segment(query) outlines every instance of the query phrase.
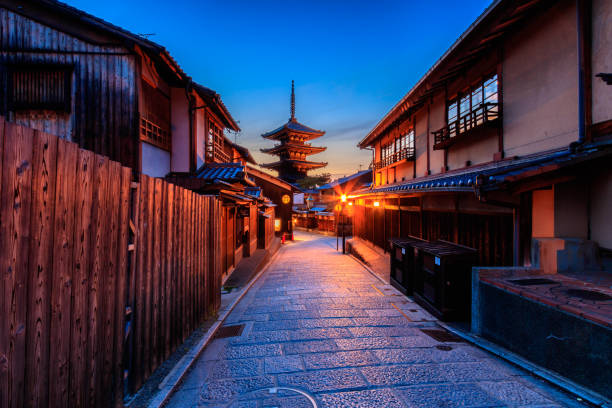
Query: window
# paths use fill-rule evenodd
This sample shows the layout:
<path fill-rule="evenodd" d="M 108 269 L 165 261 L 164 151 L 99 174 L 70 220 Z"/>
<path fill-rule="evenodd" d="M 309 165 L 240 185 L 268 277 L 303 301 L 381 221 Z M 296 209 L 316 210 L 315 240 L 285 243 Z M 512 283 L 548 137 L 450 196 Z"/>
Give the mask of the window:
<path fill-rule="evenodd" d="M 9 66 L 7 71 L 8 79 L 8 110 L 50 110 L 71 112 L 71 95 L 72 67 L 57 65 L 35 64 L 15 65 Z"/>
<path fill-rule="evenodd" d="M 224 140 L 223 129 L 214 122 L 209 120 L 208 123 L 208 134 L 206 140 L 206 150 L 207 158 L 209 162 L 217 162 L 226 163 L 231 162 L 229 155 L 225 152 L 224 147 Z"/>
<path fill-rule="evenodd" d="M 474 127 L 482 124 L 491 119 L 497 118 L 498 86 L 498 80 L 497 75 L 493 75 L 475 86 L 456 98 L 448 102 L 447 109 L 448 137 L 453 137 Z"/>
<path fill-rule="evenodd" d="M 170 99 L 160 90 L 149 85 L 146 81 L 142 81 L 142 94 L 140 124 L 140 138 L 144 141 L 166 150 L 171 150 L 170 115 Z"/>

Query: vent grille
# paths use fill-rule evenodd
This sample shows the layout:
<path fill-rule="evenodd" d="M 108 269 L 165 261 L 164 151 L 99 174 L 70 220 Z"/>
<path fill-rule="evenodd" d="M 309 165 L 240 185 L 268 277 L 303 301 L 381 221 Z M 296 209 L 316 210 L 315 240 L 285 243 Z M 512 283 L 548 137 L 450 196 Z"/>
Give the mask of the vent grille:
<path fill-rule="evenodd" d="M 215 333 L 214 338 L 215 339 L 223 338 L 236 337 L 241 335 L 244 328 L 244 324 L 241 325 L 223 326 Z"/>
<path fill-rule="evenodd" d="M 422 332 L 436 340 L 440 342 L 463 342 L 465 341 L 461 338 L 445 330 L 437 329 L 421 329 Z"/>

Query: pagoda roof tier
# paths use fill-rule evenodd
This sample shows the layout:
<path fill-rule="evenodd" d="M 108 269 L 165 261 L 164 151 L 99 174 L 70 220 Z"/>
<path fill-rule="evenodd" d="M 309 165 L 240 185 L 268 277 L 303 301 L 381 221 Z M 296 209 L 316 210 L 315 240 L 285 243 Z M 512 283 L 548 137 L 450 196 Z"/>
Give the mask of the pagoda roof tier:
<path fill-rule="evenodd" d="M 325 131 L 317 130 L 309 127 L 298 122 L 295 118 L 291 118 L 287 123 L 272 131 L 262 134 L 262 137 L 268 139 L 280 139 L 283 135 L 288 134 L 299 134 L 300 136 L 304 136 L 304 140 L 309 140 L 320 137 L 325 134 Z"/>
<path fill-rule="evenodd" d="M 273 146 L 272 148 L 263 148 L 259 150 L 263 153 L 274 154 L 280 153 L 284 151 L 295 151 L 304 152 L 308 154 L 316 154 L 325 151 L 327 147 L 320 147 L 312 146 L 308 144 L 290 143 L 284 143 Z"/>
<path fill-rule="evenodd" d="M 324 167 L 329 163 L 323 162 L 315 162 L 298 160 L 288 159 L 283 160 L 271 163 L 261 164 L 262 167 L 266 168 L 275 169 L 283 167 L 287 165 L 291 165 L 291 166 L 299 168 L 314 169 Z"/>

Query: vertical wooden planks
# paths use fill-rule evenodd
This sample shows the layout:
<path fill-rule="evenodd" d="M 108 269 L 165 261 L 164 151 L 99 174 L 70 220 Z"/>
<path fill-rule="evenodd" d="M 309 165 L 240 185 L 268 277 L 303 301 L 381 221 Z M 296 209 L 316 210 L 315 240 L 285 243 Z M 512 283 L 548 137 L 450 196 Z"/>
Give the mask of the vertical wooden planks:
<path fill-rule="evenodd" d="M 165 196 L 166 210 L 164 215 L 165 231 L 165 255 L 166 297 L 165 317 L 166 322 L 164 335 L 165 339 L 165 356 L 169 356 L 173 350 L 172 334 L 173 320 L 174 320 L 173 307 L 175 300 L 174 291 L 175 285 L 173 264 L 174 260 L 173 244 L 174 242 L 174 204 L 175 200 L 174 193 L 174 185 L 169 183 L 165 183 L 166 192 Z"/>
<path fill-rule="evenodd" d="M 2 338 L 0 361 L 2 367 L 0 387 L 2 395 L 1 404 L 7 407 L 24 406 L 26 343 L 26 305 L 29 238 L 29 226 L 31 203 L 32 155 L 33 131 L 13 124 L 5 123 L 6 139 L 11 141 L 4 144 L 2 160 L 2 187 L 0 205 L 1 226 L 0 231 L 0 268 L 3 292 L 0 298 L 2 305 L 0 319 Z"/>
<path fill-rule="evenodd" d="M 151 277 L 151 318 L 150 322 L 151 330 L 151 349 L 149 357 L 151 364 L 151 372 L 157 367 L 159 363 L 160 319 L 161 312 L 160 305 L 160 292 L 162 284 L 161 279 L 161 239 L 162 235 L 161 230 L 161 208 L 163 204 L 162 189 L 162 180 L 158 178 L 152 179 L 154 192 L 154 197 L 153 202 L 154 206 L 152 222 L 153 224 L 151 240 L 152 240 L 152 252 L 151 257 L 152 263 L 150 271 Z"/>
<path fill-rule="evenodd" d="M 120 238 L 119 233 L 120 225 L 126 223 L 120 217 L 120 195 L 122 184 L 121 165 L 117 162 L 109 162 L 108 173 L 108 188 L 106 198 L 106 213 L 102 215 L 108 228 L 105 248 L 109 248 L 102 255 L 105 259 L 106 269 L 101 289 L 101 304 L 100 315 L 101 329 L 100 334 L 101 338 L 99 352 L 102 359 L 100 389 L 101 395 L 98 395 L 98 400 L 102 400 L 102 395 L 107 395 L 112 398 L 113 382 L 112 382 L 114 358 L 114 348 L 115 330 L 119 330 L 117 326 L 115 308 L 117 304 L 116 294 L 118 287 L 119 263 L 119 246 Z"/>
<path fill-rule="evenodd" d="M 133 384 L 134 390 L 138 389 L 142 383 L 144 371 L 144 338 L 146 326 L 144 326 L 145 307 L 146 269 L 145 261 L 146 259 L 146 234 L 148 218 L 147 206 L 149 190 L 148 187 L 148 177 L 141 174 L 138 198 L 138 218 L 137 249 L 134 292 L 133 349 L 133 361 L 132 365 L 133 375 Z"/>
<path fill-rule="evenodd" d="M 69 405 L 74 407 L 87 406 L 86 393 L 87 388 L 84 384 L 89 377 L 86 373 L 87 329 L 88 331 L 87 318 L 89 311 L 87 297 L 89 286 L 89 276 L 88 271 L 90 264 L 91 219 L 94 154 L 84 150 L 79 150 L 78 155 L 76 183 L 76 199 L 74 233 L 74 246 L 73 267 L 74 271 L 73 284 L 73 297 L 71 335 L 70 384 L 71 395 Z"/>
<path fill-rule="evenodd" d="M 26 348 L 26 405 L 35 407 L 48 405 L 50 305 L 50 293 L 52 274 L 53 254 L 56 165 L 58 138 L 44 133 L 38 133 L 33 139 L 32 186 L 32 206 L 30 226 L 30 250 L 29 257 L 30 261 L 28 277 L 28 311 L 27 326 L 28 340 Z"/>
<path fill-rule="evenodd" d="M 86 315 L 88 323 L 87 348 L 87 373 L 86 378 L 89 382 L 87 401 L 90 406 L 95 405 L 100 394 L 101 382 L 101 371 L 103 364 L 103 357 L 100 351 L 102 332 L 103 292 L 108 256 L 108 223 L 108 197 L 109 159 L 95 154 L 93 162 L 93 172 L 94 176 L 93 183 L 93 197 L 91 219 L 91 233 L 89 281 L 88 304 L 89 310 Z"/>
<path fill-rule="evenodd" d="M 152 300 L 153 284 L 152 280 L 153 250 L 153 234 L 154 204 L 153 200 L 154 196 L 154 180 L 150 177 L 146 177 L 147 189 L 147 194 L 146 211 L 147 217 L 145 222 L 146 226 L 146 233 L 142 236 L 146 250 L 144 276 L 145 283 L 144 292 L 145 297 L 144 304 L 144 317 L 143 326 L 144 342 L 143 346 L 144 350 L 144 379 L 148 378 L 152 372 L 152 363 L 151 359 L 152 351 Z"/>
<path fill-rule="evenodd" d="M 116 288 L 115 299 L 115 323 L 113 352 L 112 377 L 112 383 L 111 383 L 113 399 L 112 405 L 116 407 L 123 407 L 123 367 L 124 341 L 126 298 L 126 291 L 129 264 L 128 261 L 128 246 L 130 214 L 130 197 L 131 169 L 126 167 L 121 167 L 120 170 L 119 211 L 117 258 Z"/>
<path fill-rule="evenodd" d="M 49 400 L 58 406 L 67 406 L 69 395 L 69 372 L 71 341 L 72 289 L 74 285 L 73 276 L 74 236 L 76 178 L 77 170 L 78 148 L 76 144 L 59 140 L 57 148 L 57 162 L 55 199 L 53 257 L 53 270 L 51 286 L 51 314 L 50 343 L 52 348 L 49 364 Z"/>
<path fill-rule="evenodd" d="M 4 407 L 8 407 L 8 377 L 9 373 L 8 366 L 8 336 L 0 336 L 0 406 Z M 6 221 L 3 216 L 2 207 L 3 194 L 2 190 L 4 154 L 4 146 L 6 127 L 6 123 L 2 117 L 0 117 L 0 207 L 0 249 L 5 245 L 3 242 L 5 238 L 3 232 L 6 227 Z M 6 265 L 3 260 L 0 260 L 0 330 L 6 334 L 8 313 L 5 307 L 5 302 L 3 299 L 5 295 L 5 285 Z"/>

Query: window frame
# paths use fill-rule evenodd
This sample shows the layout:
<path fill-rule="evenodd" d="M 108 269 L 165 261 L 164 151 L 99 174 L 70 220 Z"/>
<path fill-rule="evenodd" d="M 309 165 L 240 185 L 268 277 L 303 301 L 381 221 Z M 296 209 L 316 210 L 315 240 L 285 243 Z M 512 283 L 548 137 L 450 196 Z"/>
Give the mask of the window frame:
<path fill-rule="evenodd" d="M 5 81 L 7 92 L 7 111 L 20 111 L 47 110 L 68 113 L 72 113 L 72 88 L 74 65 L 68 64 L 64 64 L 36 62 L 30 63 L 15 63 L 3 64 L 5 75 Z M 47 73 L 60 74 L 64 76 L 60 80 L 64 84 L 60 84 L 64 100 L 55 102 L 35 101 L 26 102 L 22 101 L 15 102 L 15 74 L 38 73 Z M 33 78 L 23 78 L 24 81 L 31 81 Z M 42 92 L 38 95 L 45 94 L 49 94 L 50 92 Z"/>

